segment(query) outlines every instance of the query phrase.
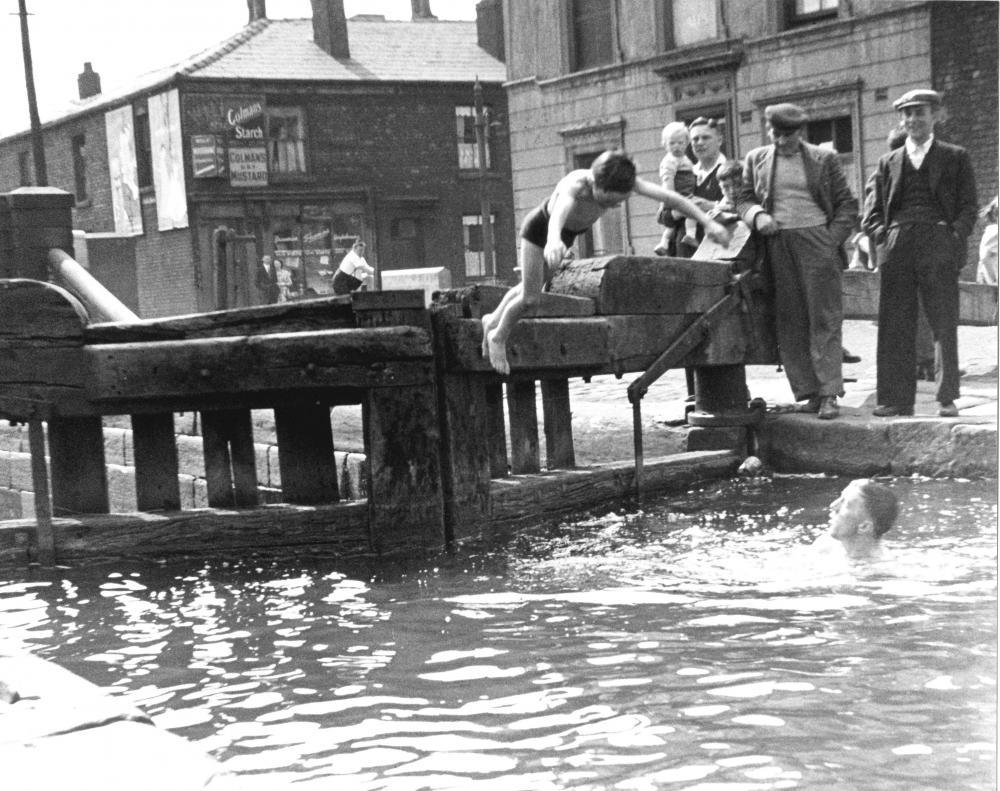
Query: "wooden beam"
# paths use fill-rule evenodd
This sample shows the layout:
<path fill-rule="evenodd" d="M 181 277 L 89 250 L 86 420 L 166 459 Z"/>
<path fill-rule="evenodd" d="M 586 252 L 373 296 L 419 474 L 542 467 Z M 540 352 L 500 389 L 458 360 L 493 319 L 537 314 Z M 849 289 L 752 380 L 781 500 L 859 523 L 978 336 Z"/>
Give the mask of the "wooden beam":
<path fill-rule="evenodd" d="M 313 404 L 293 407 L 275 408 L 274 413 L 283 501 L 291 503 L 300 504 L 333 503 L 340 499 L 329 405 Z"/>
<path fill-rule="evenodd" d="M 540 467 L 535 380 L 518 378 L 507 381 L 507 397 L 511 454 L 511 470 L 513 474 L 531 473 L 540 471 Z"/>
<path fill-rule="evenodd" d="M 51 472 L 53 510 L 57 513 L 109 513 L 109 504 L 104 449 L 103 425 L 100 417 L 83 417 L 79 418 L 52 418 L 48 424 L 48 438 Z"/>
<path fill-rule="evenodd" d="M 133 438 L 137 508 L 142 511 L 177 510 L 181 507 L 180 491 L 178 478 L 179 466 L 176 443 L 173 413 L 158 413 L 147 415 L 131 415 Z"/>
<path fill-rule="evenodd" d="M 568 378 L 545 378 L 540 380 L 543 408 L 543 416 L 546 450 L 546 465 L 548 469 L 570 469 L 575 467 L 575 457 L 573 441 L 572 422 Z"/>

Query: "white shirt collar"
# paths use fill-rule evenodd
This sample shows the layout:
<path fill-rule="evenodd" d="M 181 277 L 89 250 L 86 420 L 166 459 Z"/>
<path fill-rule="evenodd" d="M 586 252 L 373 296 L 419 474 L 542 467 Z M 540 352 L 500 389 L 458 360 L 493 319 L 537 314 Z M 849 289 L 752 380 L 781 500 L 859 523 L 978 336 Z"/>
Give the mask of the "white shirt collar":
<path fill-rule="evenodd" d="M 702 167 L 700 161 L 696 161 L 693 166 L 692 169 L 696 176 L 699 184 L 715 169 L 726 161 L 726 157 L 721 152 L 711 167 L 705 168 Z"/>
<path fill-rule="evenodd" d="M 932 133 L 925 142 L 921 144 L 917 144 L 908 136 L 905 141 L 905 148 L 907 153 L 914 165 L 918 167 L 927 153 L 934 139 L 934 135 Z"/>

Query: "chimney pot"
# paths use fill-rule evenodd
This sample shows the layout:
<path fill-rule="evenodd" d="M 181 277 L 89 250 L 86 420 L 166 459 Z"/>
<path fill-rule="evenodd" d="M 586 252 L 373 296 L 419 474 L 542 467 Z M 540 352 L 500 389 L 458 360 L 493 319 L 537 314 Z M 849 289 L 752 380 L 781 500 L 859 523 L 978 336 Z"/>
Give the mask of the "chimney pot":
<path fill-rule="evenodd" d="M 248 12 L 249 12 L 248 25 L 260 19 L 266 19 L 266 0 L 247 0 Z"/>
<path fill-rule="evenodd" d="M 435 20 L 438 18 L 431 12 L 429 0 L 411 0 L 412 20 L 416 21 L 423 20 Z"/>
<path fill-rule="evenodd" d="M 84 62 L 83 70 L 78 76 L 78 88 L 79 98 L 83 100 L 102 93 L 100 75 L 92 69 L 92 62 Z"/>

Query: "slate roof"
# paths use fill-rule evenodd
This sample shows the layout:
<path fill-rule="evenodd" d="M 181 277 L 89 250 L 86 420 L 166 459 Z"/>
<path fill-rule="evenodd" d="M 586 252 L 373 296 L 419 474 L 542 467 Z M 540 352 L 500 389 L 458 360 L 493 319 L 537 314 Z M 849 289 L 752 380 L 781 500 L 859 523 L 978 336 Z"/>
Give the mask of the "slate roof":
<path fill-rule="evenodd" d="M 476 23 L 472 21 L 393 21 L 366 18 L 347 20 L 350 59 L 337 61 L 313 42 L 312 19 L 262 19 L 248 25 L 229 39 L 182 61 L 138 76 L 87 100 L 76 100 L 56 111 L 41 110 L 43 126 L 48 126 L 102 107 L 111 107 L 136 94 L 157 89 L 180 75 L 188 79 L 243 79 L 277 81 L 471 82 L 477 78 L 486 83 L 500 83 L 506 79 L 506 66 L 477 45 Z M 22 136 L 25 131 L 9 135 L 4 138 Z"/>

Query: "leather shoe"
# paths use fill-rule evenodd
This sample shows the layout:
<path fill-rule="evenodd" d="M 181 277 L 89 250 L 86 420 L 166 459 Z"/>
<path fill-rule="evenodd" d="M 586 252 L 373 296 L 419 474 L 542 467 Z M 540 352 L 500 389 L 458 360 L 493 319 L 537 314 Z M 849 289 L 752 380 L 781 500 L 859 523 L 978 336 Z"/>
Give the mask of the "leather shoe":
<path fill-rule="evenodd" d="M 945 403 L 941 403 L 937 414 L 942 417 L 956 417 L 959 415 L 959 411 L 954 402 L 949 402 Z"/>
<path fill-rule="evenodd" d="M 913 415 L 913 407 L 902 407 L 891 405 L 878 405 L 873 411 L 873 416 L 884 417 L 909 416 Z"/>
<path fill-rule="evenodd" d="M 836 396 L 827 396 L 822 398 L 818 412 L 818 419 L 829 420 L 839 417 L 839 409 Z"/>

